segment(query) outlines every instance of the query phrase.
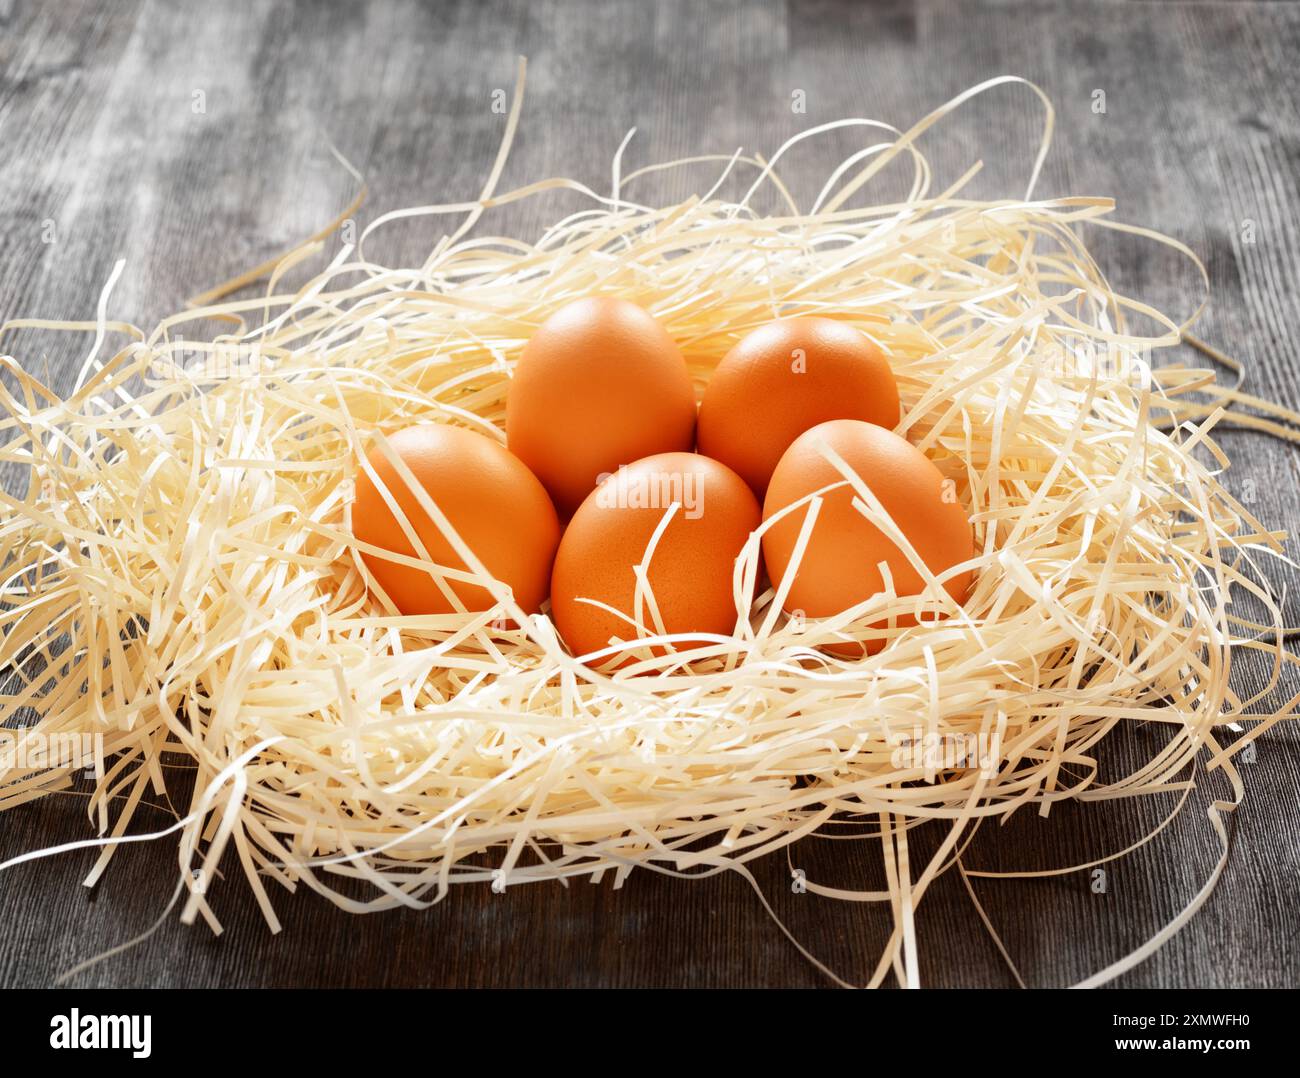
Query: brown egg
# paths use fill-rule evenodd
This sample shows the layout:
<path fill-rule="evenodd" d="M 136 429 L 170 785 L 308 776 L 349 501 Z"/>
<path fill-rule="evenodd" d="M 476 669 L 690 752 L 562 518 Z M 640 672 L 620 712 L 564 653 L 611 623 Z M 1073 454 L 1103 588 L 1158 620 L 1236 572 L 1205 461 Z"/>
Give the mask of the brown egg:
<path fill-rule="evenodd" d="M 780 460 L 772 476 L 764 506 L 764 519 L 827 485 L 846 482 L 836 467 L 822 455 L 819 446 L 829 446 L 861 479 L 880 502 L 928 568 L 936 575 L 973 557 L 973 538 L 969 518 L 943 474 L 923 453 L 900 436 L 879 426 L 854 420 L 838 420 L 818 425 L 797 438 Z M 783 607 L 813 620 L 833 616 L 885 590 L 879 563 L 887 563 L 898 596 L 915 595 L 923 591 L 923 579 L 898 546 L 851 505 L 856 493 L 846 484 L 827 493 Z M 775 588 L 784 580 L 807 511 L 807 507 L 795 509 L 770 527 L 763 537 L 764 559 Z M 946 581 L 946 589 L 957 602 L 964 602 L 973 576 L 969 569 Z M 884 641 L 878 640 L 833 646 L 830 650 L 849 655 L 878 652 Z M 899 624 L 915 622 L 899 618 Z"/>
<path fill-rule="evenodd" d="M 515 599 L 526 613 L 536 612 L 547 595 L 550 572 L 560 533 L 556 512 L 543 486 L 521 461 L 500 444 L 471 430 L 440 424 L 412 426 L 388 436 L 388 442 L 475 555 L 495 578 L 510 586 Z M 432 576 L 423 569 L 397 563 L 374 554 L 362 554 L 366 566 L 400 611 L 407 615 L 452 613 L 456 609 Z M 419 556 L 370 476 L 362 470 L 357 476 L 352 515 L 353 534 L 359 540 L 399 554 Z M 367 458 L 407 517 L 436 564 L 465 572 L 467 567 L 378 446 Z M 482 611 L 496 605 L 486 587 L 458 581 L 446 581 L 468 611 Z"/>
<path fill-rule="evenodd" d="M 732 348 L 713 373 L 701 404 L 698 425 L 698 451 L 728 465 L 745 479 L 761 499 L 780 457 L 801 433 L 832 419 L 855 419 L 892 428 L 899 422 L 900 397 L 890 365 L 881 350 L 855 327 L 826 317 L 809 316 L 774 321 L 751 332 Z"/>
<path fill-rule="evenodd" d="M 688 451 L 693 447 L 696 410 L 694 392 L 683 356 L 670 336 L 649 313 L 627 300 L 595 296 L 569 304 L 554 314 L 535 332 L 521 354 L 508 395 L 506 427 L 509 448 L 527 464 L 547 488 L 562 516 L 572 513 L 597 484 L 600 477 L 645 456 L 668 451 Z"/>
<path fill-rule="evenodd" d="M 576 656 L 605 648 L 614 635 L 629 641 L 637 636 L 634 625 L 581 599 L 596 599 L 635 620 L 635 566 L 642 562 L 649 542 L 671 503 L 680 503 L 657 543 L 648 568 L 648 580 L 666 633 L 732 634 L 738 617 L 733 584 L 734 563 L 761 518 L 758 503 L 744 481 L 720 463 L 694 453 L 668 453 L 648 457 L 619 470 L 586 498 L 568 525 L 558 551 L 552 577 L 552 613 L 560 635 Z M 655 625 L 648 603 L 640 620 L 653 635 Z"/>

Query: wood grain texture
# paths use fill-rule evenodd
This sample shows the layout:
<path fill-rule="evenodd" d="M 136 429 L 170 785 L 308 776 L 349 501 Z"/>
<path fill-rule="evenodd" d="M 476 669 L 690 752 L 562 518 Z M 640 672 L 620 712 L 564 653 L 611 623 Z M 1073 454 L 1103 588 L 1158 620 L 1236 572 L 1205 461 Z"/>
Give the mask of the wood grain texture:
<path fill-rule="evenodd" d="M 0 316 L 89 317 L 115 260 L 128 260 L 109 313 L 148 325 L 194 293 L 282 250 L 330 219 L 351 198 L 351 181 L 327 153 L 328 139 L 367 174 L 373 192 L 363 217 L 401 206 L 474 197 L 496 150 L 503 119 L 490 108 L 494 89 L 511 90 L 516 55 L 531 60 L 524 120 L 501 187 L 560 173 L 606 189 L 611 156 L 629 127 L 637 128 L 627 167 L 698 152 L 771 151 L 789 135 L 823 121 L 860 114 L 904 125 L 966 87 L 998 73 L 1019 73 L 1041 84 L 1057 104 L 1059 131 L 1039 192 L 1116 195 L 1121 218 L 1175 234 L 1206 258 L 1215 291 L 1200 332 L 1249 364 L 1249 389 L 1298 408 L 1300 200 L 1300 7 L 1284 3 L 835 3 L 369 4 L 0 3 Z M 502 894 L 459 888 L 438 908 L 350 918 L 307 893 L 276 898 L 285 932 L 269 935 L 232 863 L 211 901 L 228 930 L 220 939 L 166 917 L 149 942 L 73 978 L 75 986 L 358 985 L 814 986 L 825 982 L 771 923 L 751 888 L 737 877 L 681 882 L 642 872 L 616 892 L 610 884 L 535 885 Z M 1236 820 L 1233 857 L 1217 892 L 1177 940 L 1117 982 L 1127 986 L 1294 986 L 1300 982 L 1300 737 L 1289 727 L 1263 737 Z M 1067 985 L 1120 957 L 1177 913 L 1203 883 L 1218 852 L 1204 809 L 1227 785 L 1212 775 L 1171 828 L 1111 870 L 1108 894 L 1092 894 L 1086 872 L 1036 880 L 973 880 L 979 898 L 1029 985 Z M 126 848 L 95 892 L 77 886 L 94 859 L 87 850 L 0 873 L 0 985 L 43 985 L 84 958 L 146 930 L 163 911 L 176 867 L 172 844 Z M 1173 802 L 1153 799 L 1059 810 L 983 827 L 966 860 L 972 869 L 1054 868 L 1123 848 L 1170 811 Z M 927 145 L 942 179 L 983 158 L 976 194 L 1021 189 L 1039 122 L 1028 92 L 1008 89 L 981 102 Z M 773 859 L 756 866 L 756 879 L 794 935 L 846 978 L 865 980 L 889 931 L 883 910 L 792 893 L 786 863 Z M 1004 987 L 1015 983 L 952 873 L 929 892 L 918 919 L 924 984 Z M 1295 450 L 1254 435 L 1224 434 L 1235 463 L 1226 483 L 1272 526 L 1300 532 Z M 1097 251 L 1115 280 L 1173 314 L 1195 305 L 1196 279 L 1175 256 L 1139 243 L 1097 236 Z M 64 794 L 0 816 L 0 856 L 89 835 L 81 800 Z M 875 849 L 865 843 L 808 840 L 792 856 L 811 879 L 851 889 L 883 885 Z M 12 332 L 0 344 L 66 389 L 88 340 Z M 806 199 L 855 143 L 846 135 L 802 146 L 785 172 Z M 389 231 L 371 253 L 388 260 L 418 260 L 440 233 L 420 224 Z M 680 199 L 706 181 L 704 174 L 656 179 L 644 197 Z M 1135 728 L 1112 743 L 1114 767 L 1139 758 L 1153 731 Z M 564 208 L 562 200 L 521 208 L 510 224 L 528 233 Z M 1272 564 L 1292 624 L 1300 624 L 1295 570 Z M 1265 671 L 1243 658 L 1236 675 L 1244 692 L 1260 687 Z M 793 91 L 805 92 L 807 113 L 791 112 Z M 1093 113 L 1093 90 L 1106 91 L 1106 113 Z"/>

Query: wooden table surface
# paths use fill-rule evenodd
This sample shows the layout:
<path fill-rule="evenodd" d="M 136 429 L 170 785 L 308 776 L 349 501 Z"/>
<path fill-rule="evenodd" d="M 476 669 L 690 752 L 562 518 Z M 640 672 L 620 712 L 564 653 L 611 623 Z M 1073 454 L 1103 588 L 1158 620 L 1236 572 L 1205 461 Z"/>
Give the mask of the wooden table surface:
<path fill-rule="evenodd" d="M 503 131 L 493 91 L 512 92 L 516 56 L 530 58 L 522 126 L 500 188 L 559 173 L 607 188 L 611 156 L 629 127 L 637 128 L 627 167 L 700 152 L 771 151 L 792 133 L 824 121 L 859 114 L 906 125 L 964 88 L 996 74 L 1019 73 L 1041 84 L 1058 106 L 1058 135 L 1039 192 L 1116 196 L 1120 217 L 1177 235 L 1207 260 L 1214 300 L 1199 332 L 1248 364 L 1253 392 L 1299 407 L 1300 281 L 1300 5 L 1240 2 L 829 3 L 371 4 L 46 3 L 0 0 L 0 317 L 89 318 L 116 259 L 127 259 L 109 316 L 150 326 L 193 294 L 284 249 L 330 220 L 351 198 L 354 183 L 327 152 L 331 139 L 371 182 L 363 220 L 391 208 L 474 197 Z M 231 865 L 210 899 L 227 930 L 220 938 L 167 917 L 149 941 L 71 979 L 78 986 L 436 985 L 814 986 L 826 981 L 787 941 L 740 878 L 678 881 L 642 872 L 616 892 L 609 881 L 491 891 L 461 887 L 434 910 L 348 917 L 307 892 L 275 898 L 285 932 L 271 936 Z M 1233 855 L 1218 890 L 1180 936 L 1116 983 L 1127 986 L 1294 986 L 1300 982 L 1300 740 L 1293 724 L 1262 737 L 1234 825 Z M 975 880 L 977 895 L 1028 985 L 1068 985 L 1127 953 L 1178 912 L 1204 882 L 1219 851 L 1204 806 L 1228 787 L 1214 774 L 1157 840 L 1112 867 L 1102 894 L 1086 872 L 1043 879 Z M 124 849 L 96 891 L 79 886 L 94 854 L 77 852 L 0 872 L 0 985 L 45 985 L 83 959 L 145 931 L 163 911 L 175 883 L 175 845 L 164 842 Z M 983 869 L 1052 868 L 1124 848 L 1172 808 L 1152 798 L 1018 816 L 982 829 L 966 863 Z M 982 158 L 975 194 L 1014 194 L 1024 185 L 1040 115 L 1027 90 L 994 93 L 924 144 L 942 178 Z M 889 931 L 885 910 L 793 893 L 784 861 L 759 864 L 756 878 L 790 931 L 845 978 L 865 980 Z M 1002 987 L 1016 982 L 951 874 L 929 892 L 917 920 L 924 983 Z M 1225 482 L 1273 527 L 1300 530 L 1295 450 L 1257 434 L 1225 433 L 1235 463 Z M 1111 277 L 1172 314 L 1190 311 L 1198 294 L 1187 265 L 1149 245 L 1109 241 L 1096 249 Z M 63 794 L 0 816 L 0 856 L 90 835 L 81 799 Z M 875 847 L 809 840 L 793 856 L 809 877 L 844 888 L 883 886 Z M 0 345 L 66 390 L 85 340 L 11 332 Z M 804 147 L 785 172 L 806 199 L 856 143 L 838 135 Z M 413 225 L 366 253 L 410 264 L 438 237 L 432 225 Z M 1294 571 L 1274 565 L 1290 624 L 1300 624 Z M 1110 745 L 1115 768 L 1145 751 L 1140 727 Z M 658 197 L 679 200 L 706 181 L 702 173 L 661 181 Z M 531 232 L 558 211 L 555 204 L 524 208 L 514 225 Z M 1241 659 L 1241 686 L 1258 685 L 1262 669 Z"/>

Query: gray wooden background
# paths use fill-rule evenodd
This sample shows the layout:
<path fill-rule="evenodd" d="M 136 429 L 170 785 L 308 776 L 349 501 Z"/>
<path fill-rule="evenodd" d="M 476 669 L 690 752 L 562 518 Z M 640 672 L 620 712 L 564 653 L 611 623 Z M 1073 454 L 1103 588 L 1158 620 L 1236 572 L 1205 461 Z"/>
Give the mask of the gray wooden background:
<path fill-rule="evenodd" d="M 0 3 L 0 316 L 89 317 L 116 258 L 128 260 L 109 315 L 147 326 L 196 292 L 274 254 L 327 222 L 351 199 L 353 183 L 326 152 L 329 138 L 369 177 L 372 193 L 361 220 L 391 208 L 473 197 L 496 151 L 503 119 L 491 109 L 493 90 L 511 90 L 516 55 L 530 57 L 527 107 L 502 187 L 557 173 L 607 187 L 610 157 L 629 127 L 639 128 L 626 167 L 703 151 L 772 150 L 790 134 L 821 121 L 858 114 L 905 125 L 966 87 L 995 74 L 1018 73 L 1042 84 L 1059 108 L 1059 132 L 1040 192 L 1116 195 L 1121 217 L 1180 236 L 1208 261 L 1215 295 L 1201 334 L 1248 363 L 1250 389 L 1299 407 L 1300 279 L 1300 6 L 1244 2 L 820 3 L 322 3 Z M 211 901 L 228 929 L 221 939 L 170 918 L 149 942 L 75 977 L 73 985 L 732 985 L 810 986 L 825 983 L 769 921 L 752 891 L 737 878 L 683 883 L 643 873 L 616 892 L 607 884 L 538 885 L 505 893 L 460 889 L 434 911 L 347 917 L 308 893 L 276 898 L 286 931 L 271 937 L 231 865 Z M 1181 936 L 1117 983 L 1129 986 L 1293 986 L 1300 982 L 1300 741 L 1293 726 L 1263 737 L 1234 826 L 1234 856 L 1215 895 Z M 978 895 L 1029 985 L 1076 981 L 1134 948 L 1196 893 L 1218 852 L 1203 807 L 1227 785 L 1214 776 L 1171 829 L 1111 870 L 1106 894 L 1094 894 L 1084 873 L 1042 880 L 976 880 Z M 174 883 L 175 847 L 162 843 L 124 850 L 97 891 L 79 886 L 93 854 L 76 853 L 0 873 L 0 985 L 43 985 L 84 958 L 144 931 L 162 911 Z M 1050 868 L 1125 847 L 1170 807 L 1151 801 L 1062 810 L 984 827 L 967 860 L 974 869 Z M 942 179 L 983 158 L 976 193 L 1015 193 L 1024 183 L 1039 117 L 1028 92 L 995 94 L 925 144 Z M 759 865 L 758 879 L 794 933 L 844 977 L 865 979 L 888 932 L 884 912 L 791 893 L 784 862 Z M 1014 985 L 955 877 L 934 887 L 919 914 L 922 972 L 928 985 Z M 1236 463 L 1227 481 L 1272 526 L 1300 530 L 1295 450 L 1253 434 L 1224 435 Z M 1096 248 L 1114 279 L 1172 313 L 1190 310 L 1197 283 L 1184 264 L 1146 245 L 1108 240 Z M 82 800 L 60 795 L 0 817 L 0 857 L 88 834 Z M 882 886 L 874 847 L 809 840 L 794 855 L 811 878 L 842 887 Z M 86 341 L 13 333 L 0 346 L 66 388 Z M 805 198 L 856 144 L 847 135 L 805 147 L 785 173 Z M 438 232 L 419 224 L 393 229 L 367 254 L 392 260 L 420 259 Z M 1111 746 L 1117 768 L 1143 750 L 1148 732 L 1137 728 Z M 652 194 L 677 200 L 705 181 L 702 174 L 665 179 Z M 527 207 L 513 224 L 529 231 L 561 207 Z M 1295 592 L 1295 573 L 1275 566 L 1276 586 Z M 1259 669 L 1242 662 L 1242 686 L 1258 682 Z M 1288 597 L 1289 623 L 1300 624 L 1300 604 Z M 806 113 L 792 112 L 795 91 L 804 91 Z"/>

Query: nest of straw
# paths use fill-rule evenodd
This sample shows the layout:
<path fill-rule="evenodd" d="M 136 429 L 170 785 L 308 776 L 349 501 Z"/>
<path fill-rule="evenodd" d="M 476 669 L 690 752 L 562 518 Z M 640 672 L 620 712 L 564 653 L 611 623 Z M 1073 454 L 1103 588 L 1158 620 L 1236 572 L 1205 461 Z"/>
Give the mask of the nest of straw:
<path fill-rule="evenodd" d="M 206 899 L 219 859 L 232 847 L 271 927 L 278 927 L 267 885 L 308 886 L 349 911 L 434 904 L 456 883 L 510 884 L 649 868 L 688 876 L 736 870 L 844 818 L 863 821 L 882 849 L 896 929 L 876 975 L 916 982 L 912 914 L 932 880 L 954 864 L 979 821 L 1069 798 L 1104 799 L 1183 789 L 1197 755 L 1236 778 L 1231 753 L 1293 709 L 1267 710 L 1233 693 L 1229 675 L 1234 645 L 1273 653 L 1275 686 L 1284 658 L 1280 612 L 1254 562 L 1280 545 L 1221 485 L 1210 429 L 1224 412 L 1208 370 L 1153 363 L 1153 350 L 1179 345 L 1189 325 L 1113 292 L 1079 236 L 1083 222 L 1151 234 L 1108 221 L 1109 199 L 1080 198 L 976 200 L 933 186 L 916 138 L 993 79 L 904 131 L 850 120 L 799 137 L 856 124 L 878 140 L 835 170 L 814 206 L 801 210 L 780 181 L 781 158 L 718 157 L 715 187 L 678 205 L 642 205 L 617 158 L 608 196 L 558 178 L 498 196 L 495 189 L 523 95 L 480 201 L 385 214 L 299 288 L 280 283 L 324 249 L 321 238 L 209 295 L 147 334 L 107 320 L 108 289 L 94 323 L 48 325 L 97 333 L 75 390 L 62 397 L 5 356 L 3 460 L 30 465 L 30 486 L 0 509 L 6 716 L 29 718 L 18 738 L 96 734 L 92 813 L 101 874 L 143 798 L 169 793 L 179 763 L 194 770 L 193 794 L 175 810 L 183 918 L 218 924 Z M 563 303 L 598 292 L 623 296 L 646 306 L 679 342 L 699 386 L 737 338 L 773 316 L 827 312 L 861 327 L 890 357 L 904 403 L 901 430 L 954 480 L 976 528 L 976 583 L 967 601 L 936 622 L 904 617 L 943 598 L 882 596 L 827 623 L 798 623 L 783 616 L 770 588 L 751 598 L 760 560 L 757 534 L 737 565 L 737 632 L 687 651 L 657 650 L 611 676 L 568 656 L 546 613 L 526 617 L 492 581 L 499 605 L 482 613 L 404 618 L 372 592 L 348 522 L 352 482 L 384 432 L 427 420 L 462 424 L 500 440 L 513 363 L 532 330 Z M 383 267 L 362 254 L 369 233 L 413 214 L 445 214 L 456 223 L 419 268 Z M 492 209 L 558 187 L 588 195 L 589 203 L 529 243 L 486 234 Z M 1102 784 L 1097 761 L 1117 726 L 1157 722 L 1171 733 L 1133 773 Z M 0 809 L 71 785 L 70 767 L 0 770 Z M 847 629 L 883 623 L 898 626 L 878 655 L 848 661 L 820 649 Z M 868 205 L 869 180 L 892 162 L 913 169 L 907 198 Z M 908 832 L 924 821 L 948 830 L 925 864 L 909 863 Z M 1210 886 L 1144 950 L 1096 975 L 1097 983 L 1140 959 L 1189 917 Z M 1266 611 L 1255 623 L 1228 614 L 1233 591 L 1249 590 Z M 235 323 L 232 333 L 195 342 L 184 331 L 216 316 Z M 269 271 L 264 296 L 229 298 Z M 758 192 L 776 193 L 777 213 L 751 208 Z M 1220 801 L 1210 811 L 1228 853 Z M 1050 104 L 1035 174 L 1051 137 Z"/>

